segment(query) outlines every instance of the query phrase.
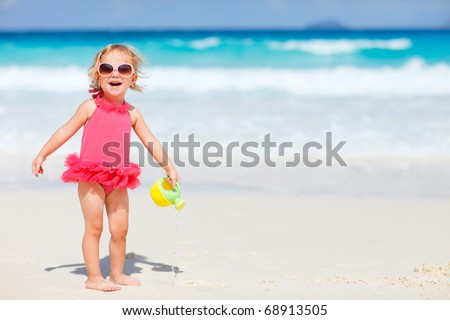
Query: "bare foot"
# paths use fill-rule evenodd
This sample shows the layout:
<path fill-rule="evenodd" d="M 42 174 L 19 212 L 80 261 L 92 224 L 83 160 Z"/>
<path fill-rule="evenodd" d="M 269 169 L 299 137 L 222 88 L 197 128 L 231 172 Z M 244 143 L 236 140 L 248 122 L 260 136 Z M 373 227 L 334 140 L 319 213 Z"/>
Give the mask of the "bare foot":
<path fill-rule="evenodd" d="M 109 279 L 112 282 L 119 285 L 128 286 L 141 286 L 141 282 L 137 279 L 132 277 L 125 274 L 121 274 L 120 276 L 114 277 L 110 276 Z"/>
<path fill-rule="evenodd" d="M 85 285 L 87 289 L 92 289 L 107 292 L 116 291 L 121 290 L 121 287 L 108 280 L 101 277 L 100 278 L 96 278 L 92 280 L 87 280 Z"/>

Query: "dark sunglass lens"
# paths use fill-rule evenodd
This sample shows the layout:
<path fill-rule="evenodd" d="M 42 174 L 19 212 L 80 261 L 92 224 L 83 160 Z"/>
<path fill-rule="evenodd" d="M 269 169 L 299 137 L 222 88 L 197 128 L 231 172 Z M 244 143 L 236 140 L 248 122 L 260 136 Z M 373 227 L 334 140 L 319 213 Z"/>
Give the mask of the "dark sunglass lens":
<path fill-rule="evenodd" d="M 105 63 L 101 63 L 99 67 L 99 73 L 102 75 L 108 75 L 112 73 L 114 69 L 112 65 Z"/>
<path fill-rule="evenodd" d="M 132 73 L 132 66 L 127 64 L 123 64 L 118 67 L 118 71 L 121 75 L 126 76 L 130 76 Z"/>

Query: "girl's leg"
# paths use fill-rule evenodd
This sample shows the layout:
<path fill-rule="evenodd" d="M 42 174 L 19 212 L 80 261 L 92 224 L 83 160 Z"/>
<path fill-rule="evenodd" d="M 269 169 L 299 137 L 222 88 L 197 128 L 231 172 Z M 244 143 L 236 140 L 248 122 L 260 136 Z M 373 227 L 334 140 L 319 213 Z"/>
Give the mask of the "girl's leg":
<path fill-rule="evenodd" d="M 123 273 L 124 267 L 126 248 L 126 238 L 128 230 L 129 202 L 127 189 L 116 189 L 108 194 L 105 201 L 106 209 L 109 221 L 109 227 L 111 235 L 109 250 L 110 248 L 110 259 L 111 265 L 110 280 L 116 284 L 125 285 L 129 285 L 140 286 L 140 281 Z"/>
<path fill-rule="evenodd" d="M 103 278 L 100 270 L 99 253 L 99 242 L 103 227 L 103 209 L 105 198 L 105 194 L 103 188 L 98 184 L 93 184 L 80 182 L 78 186 L 78 193 L 81 207 L 85 222 L 85 231 L 82 243 L 82 249 L 86 267 L 88 279 L 86 282 L 86 288 L 90 289 L 94 289 L 102 291 L 113 291 L 120 290 L 120 287 Z"/>

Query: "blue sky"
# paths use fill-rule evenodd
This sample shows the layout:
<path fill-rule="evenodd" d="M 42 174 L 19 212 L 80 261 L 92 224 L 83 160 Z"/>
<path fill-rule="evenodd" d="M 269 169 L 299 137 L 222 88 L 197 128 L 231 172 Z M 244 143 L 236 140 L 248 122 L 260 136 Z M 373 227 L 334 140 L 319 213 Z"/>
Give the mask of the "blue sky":
<path fill-rule="evenodd" d="M 320 21 L 334 20 L 350 28 L 438 28 L 444 26 L 450 27 L 450 0 L 73 0 L 0 0 L 0 30 L 29 30 L 92 29 L 194 29 L 217 28 L 247 29 L 262 28 L 301 28 Z"/>

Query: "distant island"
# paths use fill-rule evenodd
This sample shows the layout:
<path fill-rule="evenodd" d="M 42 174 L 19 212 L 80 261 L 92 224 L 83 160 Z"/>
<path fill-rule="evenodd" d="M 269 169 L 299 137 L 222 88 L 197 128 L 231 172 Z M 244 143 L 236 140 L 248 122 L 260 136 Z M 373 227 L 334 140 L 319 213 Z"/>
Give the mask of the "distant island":
<path fill-rule="evenodd" d="M 443 29 L 450 30 L 450 19 L 449 17 L 442 27 Z"/>
<path fill-rule="evenodd" d="M 337 20 L 330 19 L 328 20 L 322 20 L 306 26 L 304 29 L 307 30 L 346 30 L 347 28 Z"/>

